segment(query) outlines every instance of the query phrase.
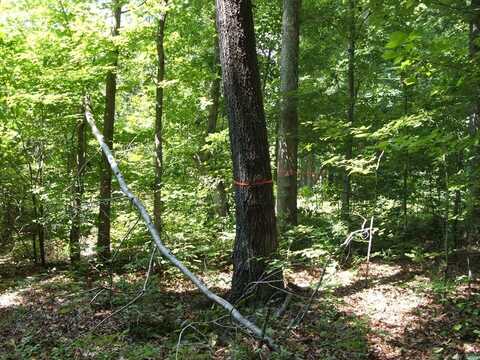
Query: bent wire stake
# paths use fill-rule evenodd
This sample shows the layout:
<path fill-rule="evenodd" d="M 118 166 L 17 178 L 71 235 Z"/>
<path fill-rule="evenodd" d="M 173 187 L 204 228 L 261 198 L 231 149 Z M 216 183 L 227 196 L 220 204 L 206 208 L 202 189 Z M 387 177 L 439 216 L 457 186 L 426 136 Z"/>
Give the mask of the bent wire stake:
<path fill-rule="evenodd" d="M 277 346 L 271 337 L 265 335 L 263 331 L 256 325 L 243 316 L 231 303 L 209 290 L 207 286 L 180 261 L 171 252 L 162 242 L 159 234 L 153 223 L 151 218 L 142 202 L 130 191 L 126 182 L 113 155 L 108 146 L 104 141 L 102 135 L 96 126 L 94 118 L 91 112 L 89 98 L 85 97 L 84 102 L 86 119 L 92 130 L 92 132 L 99 144 L 106 157 L 123 193 L 132 203 L 137 208 L 145 223 L 160 253 L 184 274 L 188 278 L 192 281 L 199 290 L 208 298 L 227 310 L 236 321 L 244 327 L 257 338 L 265 342 L 273 350 L 278 350 Z"/>

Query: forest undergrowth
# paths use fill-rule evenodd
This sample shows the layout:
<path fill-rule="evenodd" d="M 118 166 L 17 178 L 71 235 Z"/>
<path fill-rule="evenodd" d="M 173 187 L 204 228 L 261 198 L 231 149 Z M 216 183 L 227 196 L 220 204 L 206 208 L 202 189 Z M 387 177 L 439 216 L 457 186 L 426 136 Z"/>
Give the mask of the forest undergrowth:
<path fill-rule="evenodd" d="M 88 271 L 73 271 L 62 265 L 43 271 L 32 266 L 9 267 L 6 259 L 2 259 L 0 299 L 0 339 L 8 339 L 0 348 L 0 359 L 277 359 L 473 359 L 480 354 L 480 282 L 467 283 L 463 276 L 457 276 L 455 281 L 445 279 L 434 266 L 421 266 L 410 260 L 376 260 L 369 266 L 369 280 L 365 278 L 365 263 L 342 269 L 333 263 L 327 267 L 322 286 L 301 322 L 289 329 L 293 319 L 303 312 L 321 275 L 322 268 L 298 267 L 285 272 L 294 295 L 285 312 L 277 317 L 277 303 L 261 309 L 250 309 L 246 312 L 276 339 L 282 350 L 274 354 L 258 341 L 247 336 L 219 309 L 206 302 L 201 294 L 188 282 L 158 271 L 151 275 L 151 282 L 144 296 L 114 316 L 109 317 L 132 300 L 143 286 L 145 271 L 113 274 L 112 279 L 94 276 Z M 220 294 L 226 295 L 231 279 L 228 268 L 202 274 L 203 280 Z"/>

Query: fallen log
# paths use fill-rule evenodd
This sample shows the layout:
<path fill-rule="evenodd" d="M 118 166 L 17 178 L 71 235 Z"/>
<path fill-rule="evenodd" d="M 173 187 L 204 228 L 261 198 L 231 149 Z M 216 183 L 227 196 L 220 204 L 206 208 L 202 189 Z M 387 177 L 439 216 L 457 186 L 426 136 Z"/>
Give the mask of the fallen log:
<path fill-rule="evenodd" d="M 278 349 L 272 338 L 268 336 L 255 324 L 246 318 L 228 301 L 209 290 L 207 286 L 179 260 L 174 256 L 161 240 L 160 235 L 155 227 L 151 218 L 142 202 L 131 192 L 108 145 L 103 141 L 103 136 L 98 129 L 91 111 L 89 98 L 85 97 L 84 103 L 85 117 L 92 130 L 92 132 L 104 153 L 113 172 L 119 183 L 121 190 L 125 195 L 138 210 L 146 225 L 150 233 L 159 252 L 185 275 L 189 279 L 193 282 L 198 289 L 209 299 L 221 306 L 230 313 L 233 319 L 258 339 L 265 342 L 273 351 Z"/>

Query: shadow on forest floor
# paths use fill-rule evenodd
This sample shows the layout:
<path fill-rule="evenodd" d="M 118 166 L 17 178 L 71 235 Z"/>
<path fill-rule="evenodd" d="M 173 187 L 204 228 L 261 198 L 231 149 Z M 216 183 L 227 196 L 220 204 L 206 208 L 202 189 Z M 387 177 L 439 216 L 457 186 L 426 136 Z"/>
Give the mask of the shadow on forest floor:
<path fill-rule="evenodd" d="M 104 290 L 91 302 L 96 293 L 86 286 L 85 278 L 63 268 L 36 273 L 39 269 L 26 267 L 23 275 L 21 268 L 7 274 L 0 272 L 0 359 L 120 359 L 175 359 L 177 353 L 179 359 L 399 359 L 460 359 L 468 353 L 479 351 L 479 307 L 478 282 L 469 289 L 462 285 L 444 292 L 432 291 L 432 279 L 419 268 L 407 263 L 392 264 L 372 263 L 368 286 L 363 277 L 362 269 L 341 271 L 331 276 L 338 282 L 333 288 L 322 293 L 305 315 L 303 322 L 283 336 L 288 325 L 294 317 L 303 311 L 309 293 L 299 293 L 282 318 L 274 320 L 265 309 L 243 309 L 262 326 L 268 316 L 267 328 L 284 348 L 284 354 L 269 356 L 266 349 L 235 326 L 222 310 L 205 303 L 201 294 L 186 281 L 154 274 L 151 285 L 144 297 L 97 328 L 97 324 L 134 298 L 143 283 L 143 273 L 114 275 L 113 292 Z M 228 272 L 203 275 L 205 280 L 217 293 L 224 295 L 230 280 Z M 315 274 L 292 272 L 291 280 L 301 276 L 312 284 L 316 281 Z M 108 284 L 108 279 L 96 279 L 90 286 L 94 288 Z"/>

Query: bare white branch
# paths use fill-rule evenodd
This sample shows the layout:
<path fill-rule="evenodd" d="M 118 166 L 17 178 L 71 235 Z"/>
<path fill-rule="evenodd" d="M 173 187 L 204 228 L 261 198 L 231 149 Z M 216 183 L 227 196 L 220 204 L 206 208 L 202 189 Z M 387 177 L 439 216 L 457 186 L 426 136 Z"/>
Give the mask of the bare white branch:
<path fill-rule="evenodd" d="M 102 135 L 96 126 L 94 118 L 90 110 L 89 97 L 85 97 L 85 116 L 87 121 L 91 128 L 94 135 L 103 151 L 118 182 L 122 191 L 126 196 L 138 210 L 144 221 L 152 237 L 154 242 L 160 253 L 184 274 L 187 278 L 191 280 L 200 291 L 208 298 L 221 306 L 230 313 L 233 318 L 255 336 L 268 344 L 273 349 L 278 349 L 273 339 L 265 335 L 261 329 L 242 315 L 231 303 L 209 290 L 207 286 L 179 260 L 178 260 L 162 242 L 159 234 L 151 218 L 142 202 L 130 191 L 127 184 L 111 151 L 105 142 Z"/>

